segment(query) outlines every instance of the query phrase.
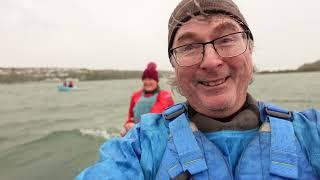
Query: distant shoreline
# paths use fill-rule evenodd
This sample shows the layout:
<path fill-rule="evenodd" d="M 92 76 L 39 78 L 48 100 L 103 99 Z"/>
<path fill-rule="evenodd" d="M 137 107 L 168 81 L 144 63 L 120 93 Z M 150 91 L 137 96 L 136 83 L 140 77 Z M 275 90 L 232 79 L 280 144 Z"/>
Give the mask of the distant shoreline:
<path fill-rule="evenodd" d="M 126 79 L 130 79 L 141 78 L 142 71 L 116 70 L 91 70 L 83 68 L 0 68 L 0 84 L 24 83 L 25 82 L 39 82 L 43 81 L 52 82 L 61 82 L 68 79 L 73 79 L 77 81 L 86 81 L 105 80 Z M 313 63 L 304 64 L 295 70 L 287 70 L 265 71 L 259 71 L 255 69 L 255 74 L 274 74 L 295 73 L 320 72 L 320 60 Z M 159 71 L 160 77 L 167 77 L 174 72 L 172 71 Z"/>
<path fill-rule="evenodd" d="M 115 70 L 96 70 L 68 68 L 0 68 L 0 84 L 24 83 L 25 82 L 44 82 L 42 81 L 50 82 L 54 82 L 61 83 L 62 81 L 70 79 L 78 81 L 89 81 L 104 80 L 127 79 L 132 79 L 141 78 L 142 71 Z M 160 76 L 167 76 L 173 72 L 170 71 L 159 71 Z"/>
<path fill-rule="evenodd" d="M 296 69 L 295 70 L 289 69 L 285 70 L 269 71 L 260 71 L 257 73 L 261 74 L 278 73 L 290 73 L 307 72 L 313 72 L 320 71 L 320 60 L 318 60 L 312 63 L 306 63 L 302 65 Z"/>
<path fill-rule="evenodd" d="M 49 78 L 44 76 L 40 76 L 34 77 L 34 76 L 19 74 L 21 75 L 10 75 L 12 74 L 4 75 L 0 75 L 0 84 L 13 84 L 20 83 L 41 82 L 45 82 L 60 83 L 64 81 L 65 80 L 72 80 L 76 82 L 79 81 L 92 81 L 107 80 L 111 80 L 132 79 L 137 79 L 141 78 L 141 72 L 136 75 L 116 76 L 107 76 L 109 77 L 97 76 L 95 79 L 94 76 L 89 78 L 79 79 L 80 78 L 84 76 L 63 77 L 59 77 Z M 320 72 L 320 71 L 294 71 L 292 70 L 288 71 L 284 70 L 286 71 L 267 71 L 255 72 L 254 74 L 258 75 L 271 74 L 282 74 L 301 73 L 305 73 Z M 167 77 L 173 72 L 165 71 L 164 72 L 160 72 L 160 77 Z M 118 72 L 121 73 L 121 71 Z"/>
<path fill-rule="evenodd" d="M 307 71 L 291 70 L 278 70 L 276 71 L 264 71 L 256 72 L 256 74 L 278 74 L 293 73 L 303 73 L 320 72 L 320 70 Z"/>

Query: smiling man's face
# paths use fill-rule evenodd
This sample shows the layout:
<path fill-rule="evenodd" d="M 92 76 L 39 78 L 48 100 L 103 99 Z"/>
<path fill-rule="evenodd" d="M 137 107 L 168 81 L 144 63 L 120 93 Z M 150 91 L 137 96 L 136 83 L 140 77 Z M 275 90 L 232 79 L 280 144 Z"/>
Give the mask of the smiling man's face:
<path fill-rule="evenodd" d="M 248 47 L 245 52 L 237 56 L 230 58 L 223 58 L 219 56 L 211 44 L 206 44 L 203 59 L 200 63 L 187 67 L 181 67 L 175 63 L 175 69 L 178 85 L 180 90 L 194 109 L 199 112 L 210 117 L 217 118 L 223 118 L 231 115 L 240 109 L 244 103 L 246 99 L 247 90 L 252 77 L 253 68 L 251 51 Z M 195 18 L 190 20 L 181 27 L 180 27 L 175 36 L 172 48 L 192 43 L 207 42 L 220 37 L 226 35 L 236 32 L 244 31 L 239 24 L 229 16 L 221 15 L 214 15 L 205 20 L 197 20 Z"/>

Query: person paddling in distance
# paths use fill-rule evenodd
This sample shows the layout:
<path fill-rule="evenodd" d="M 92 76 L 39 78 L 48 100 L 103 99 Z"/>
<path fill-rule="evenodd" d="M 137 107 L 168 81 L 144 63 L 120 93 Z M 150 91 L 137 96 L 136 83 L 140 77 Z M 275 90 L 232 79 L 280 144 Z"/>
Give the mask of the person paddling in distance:
<path fill-rule="evenodd" d="M 124 125 L 124 129 L 120 132 L 121 136 L 124 136 L 134 125 L 140 121 L 142 115 L 148 113 L 160 113 L 170 106 L 174 104 L 174 102 L 170 92 L 165 90 L 160 89 L 159 84 L 159 77 L 158 72 L 156 69 L 156 65 L 154 62 L 150 62 L 145 69 L 142 74 L 141 81 L 142 79 L 142 89 L 137 90 L 132 94 L 129 108 L 128 117 Z"/>
<path fill-rule="evenodd" d="M 235 3 L 231 0 L 181 0 L 169 18 L 168 51 L 170 61 L 175 71 L 177 88 L 187 101 L 170 107 L 161 114 L 147 114 L 142 117 L 140 123 L 131 130 L 125 137 L 112 139 L 103 144 L 100 149 L 101 160 L 81 172 L 76 179 L 145 179 L 251 179 L 320 179 L 320 110 L 310 109 L 299 112 L 291 111 L 257 100 L 248 93 L 248 87 L 252 80 L 253 72 L 252 54 L 254 41 L 253 35 L 246 20 Z"/>

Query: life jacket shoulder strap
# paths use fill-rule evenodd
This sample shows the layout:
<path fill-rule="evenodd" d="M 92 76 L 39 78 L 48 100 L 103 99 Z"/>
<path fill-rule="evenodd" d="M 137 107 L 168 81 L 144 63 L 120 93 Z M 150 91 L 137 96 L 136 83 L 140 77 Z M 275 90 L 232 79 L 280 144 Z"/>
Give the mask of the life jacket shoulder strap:
<path fill-rule="evenodd" d="M 260 113 L 260 117 L 261 121 L 265 122 L 269 122 L 269 117 L 273 117 L 278 118 L 284 120 L 292 121 L 293 119 L 293 115 L 292 111 L 289 111 L 285 109 L 279 107 L 272 104 L 266 104 L 262 102 L 258 102 L 259 109 Z"/>
<path fill-rule="evenodd" d="M 170 121 L 173 120 L 182 114 L 186 112 L 187 112 L 187 108 L 185 103 L 178 103 L 180 104 L 176 104 L 166 109 L 163 113 L 164 120 L 165 119 Z"/>
<path fill-rule="evenodd" d="M 179 164 L 169 171 L 170 177 L 174 177 L 184 172 L 190 173 L 192 175 L 199 173 L 208 169 L 202 152 L 198 145 L 198 144 L 190 126 L 190 125 L 187 113 L 187 108 L 185 103 L 181 103 L 170 107 L 170 108 L 166 109 L 163 113 L 164 118 L 169 121 L 170 136 L 172 137 L 177 153 L 179 161 Z"/>
<path fill-rule="evenodd" d="M 262 121 L 270 123 L 271 131 L 271 136 L 270 159 L 270 173 L 276 175 L 287 178 L 298 179 L 298 164 L 297 147 L 295 135 L 292 122 L 293 119 L 292 112 L 278 107 L 271 104 L 264 104 L 260 108 L 260 112 L 264 119 L 261 119 Z"/>

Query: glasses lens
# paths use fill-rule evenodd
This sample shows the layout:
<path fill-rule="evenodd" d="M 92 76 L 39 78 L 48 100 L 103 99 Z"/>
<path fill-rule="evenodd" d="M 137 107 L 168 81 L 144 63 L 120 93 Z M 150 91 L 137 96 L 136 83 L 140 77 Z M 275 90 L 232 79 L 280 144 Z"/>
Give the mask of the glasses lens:
<path fill-rule="evenodd" d="M 246 51 L 247 46 L 247 42 L 248 42 L 246 33 L 245 32 L 241 32 L 241 33 L 232 34 L 227 36 L 225 36 L 214 41 L 214 45 L 218 54 L 222 57 L 232 57 L 237 56 L 241 54 Z"/>
<path fill-rule="evenodd" d="M 191 66 L 200 62 L 202 58 L 203 50 L 203 46 L 202 44 L 198 44 L 194 43 L 196 44 L 191 44 L 179 47 L 173 50 L 173 53 L 177 63 L 181 66 Z"/>

